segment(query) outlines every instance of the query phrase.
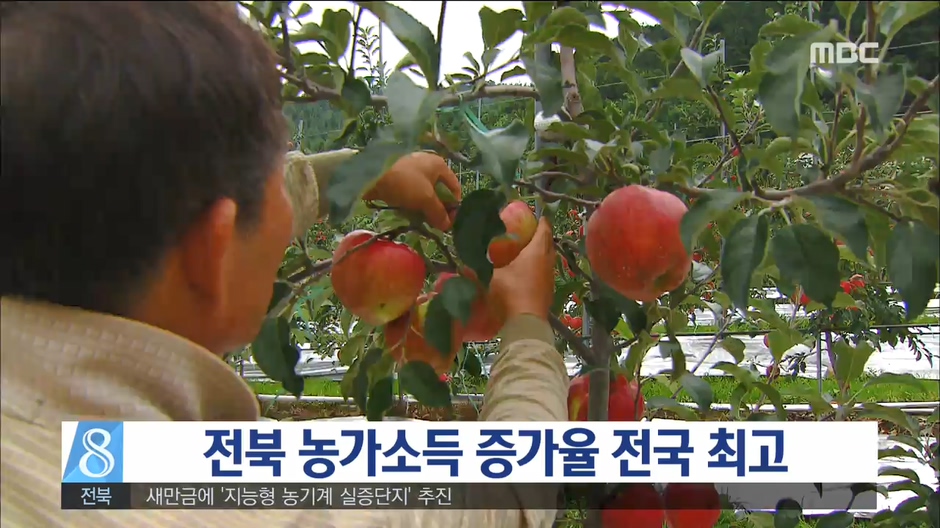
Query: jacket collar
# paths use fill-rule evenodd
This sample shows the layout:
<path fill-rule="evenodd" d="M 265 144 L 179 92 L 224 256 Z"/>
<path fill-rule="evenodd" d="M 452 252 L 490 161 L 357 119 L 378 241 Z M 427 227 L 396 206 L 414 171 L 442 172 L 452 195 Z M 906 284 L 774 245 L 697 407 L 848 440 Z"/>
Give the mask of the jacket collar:
<path fill-rule="evenodd" d="M 179 336 L 136 321 L 73 308 L 4 297 L 0 301 L 0 373 L 3 415 L 58 429 L 62 420 L 97 418 L 113 420 L 238 421 L 258 420 L 258 400 L 236 372 L 224 361 L 207 350 Z"/>

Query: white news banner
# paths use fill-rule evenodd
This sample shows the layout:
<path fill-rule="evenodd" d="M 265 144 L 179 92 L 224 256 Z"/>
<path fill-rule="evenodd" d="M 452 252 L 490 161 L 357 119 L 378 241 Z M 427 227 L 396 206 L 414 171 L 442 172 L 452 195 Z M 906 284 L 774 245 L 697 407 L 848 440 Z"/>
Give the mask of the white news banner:
<path fill-rule="evenodd" d="M 876 482 L 878 478 L 878 431 L 876 422 L 547 422 L 325 422 L 62 422 L 62 463 L 64 483 L 391 483 L 400 484 L 438 482 L 464 483 L 695 482 L 780 483 L 817 483 Z M 839 449 L 817 449 L 820 437 Z"/>

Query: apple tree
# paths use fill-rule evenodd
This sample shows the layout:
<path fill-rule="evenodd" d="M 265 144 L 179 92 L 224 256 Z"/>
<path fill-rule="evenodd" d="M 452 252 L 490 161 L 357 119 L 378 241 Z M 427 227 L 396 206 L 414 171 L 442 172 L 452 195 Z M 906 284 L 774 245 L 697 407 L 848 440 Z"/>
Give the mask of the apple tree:
<path fill-rule="evenodd" d="M 867 402 L 857 408 L 865 362 L 875 349 L 868 339 L 835 338 L 824 344 L 841 390 L 832 395 L 782 391 L 742 363 L 745 344 L 725 332 L 735 318 L 769 325 L 768 345 L 777 363 L 796 345 L 814 346 L 819 334 L 799 326 L 798 309 L 812 312 L 816 331 L 834 328 L 853 312 L 901 305 L 893 316 L 909 321 L 924 313 L 938 280 L 938 168 L 938 78 L 924 79 L 888 53 L 890 43 L 904 27 L 938 7 L 935 2 L 839 2 L 839 21 L 812 21 L 805 2 L 789 7 L 762 27 L 746 72 L 734 71 L 721 62 L 709 25 L 725 2 L 523 2 L 523 9 L 479 10 L 484 48 L 461 72 L 441 72 L 441 36 L 388 2 L 358 2 L 359 14 L 327 8 L 319 22 L 309 21 L 305 4 L 292 13 L 287 2 L 242 2 L 251 22 L 280 54 L 285 98 L 294 101 L 329 101 L 348 116 L 344 135 L 357 128 L 367 113 L 381 111 L 385 117 L 359 153 L 339 168 L 327 189 L 330 221 L 337 226 L 361 214 L 371 219 L 373 236 L 336 259 L 292 249 L 300 267 L 280 289 L 252 352 L 265 373 L 296 395 L 304 388 L 294 369 L 297 361 L 295 323 L 311 295 L 330 288 L 330 270 L 373 244 L 403 243 L 423 261 L 432 295 L 403 314 L 402 336 L 416 323 L 420 342 L 389 338 L 392 324 L 367 324 L 367 314 L 344 310 L 340 318 L 346 340 L 339 357 L 350 368 L 341 386 L 370 419 L 379 419 L 392 407 L 395 374 L 400 388 L 428 406 L 451 406 L 451 392 L 430 363 L 456 363 L 478 374 L 481 358 L 459 346 L 461 328 L 473 318 L 495 269 L 487 250 L 511 228 L 500 212 L 517 199 L 535 205 L 539 213 L 570 218 L 555 225 L 559 275 L 551 322 L 561 352 L 569 350 L 582 359 L 589 382 L 587 420 L 606 420 L 610 387 L 625 381 L 665 384 L 675 396 L 684 391 L 697 405 L 693 410 L 665 397 L 645 402 L 646 412 L 669 411 L 683 420 L 709 419 L 714 398 L 711 386 L 690 367 L 675 334 L 689 325 L 689 307 L 710 309 L 720 323 L 708 353 L 720 348 L 730 359 L 714 366 L 735 378 L 731 417 L 744 420 L 784 420 L 783 396 L 809 402 L 818 419 L 876 419 L 892 423 L 905 455 L 937 465 L 937 447 L 923 444 L 924 425 L 898 410 Z M 481 171 L 493 185 L 463 195 L 452 231 L 445 233 L 380 204 L 362 204 L 359 197 L 396 159 L 420 149 L 431 149 L 464 167 Z M 358 68 L 362 9 L 373 13 L 408 51 L 377 94 Z M 481 130 L 468 119 L 463 137 L 441 127 L 440 110 L 484 98 L 531 98 L 540 108 L 493 130 Z M 936 493 L 903 470 L 886 470 L 903 479 L 892 487 L 914 491 L 916 497 L 874 519 L 879 527 L 924 521 L 939 508 Z M 655 117 L 687 103 L 723 126 L 728 142 L 691 142 L 684 132 L 660 127 Z M 810 64 L 812 42 L 878 42 L 881 50 L 875 64 Z M 640 364 L 654 348 L 673 361 L 668 374 L 641 381 Z M 596 79 L 603 74 L 627 86 L 629 104 L 612 105 L 602 97 Z M 655 57 L 670 74 L 651 83 L 633 67 L 640 55 Z M 652 45 L 630 12 L 639 11 L 656 20 L 669 37 Z M 793 500 L 780 503 L 774 526 L 796 526 L 801 514 Z M 762 290 L 772 288 L 794 303 L 793 313 L 782 316 Z M 920 385 L 911 375 L 883 374 L 864 383 Z M 777 410 L 771 414 L 741 403 L 752 392 Z M 837 511 L 819 521 L 826 526 L 847 526 L 847 511 Z M 569 321 L 574 299 L 587 309 L 581 325 Z M 492 84 L 522 74 L 528 75 L 533 85 Z M 520 50 L 505 50 L 507 40 L 519 31 L 523 36 Z M 617 38 L 609 38 L 595 28 L 617 21 Z M 599 505 L 610 490 L 592 489 L 587 499 Z M 852 19 L 864 20 L 862 35 L 848 32 Z M 435 290 L 435 275 L 460 273 Z M 891 284 L 891 292 L 871 288 L 873 279 Z M 403 341 L 409 361 L 400 361 Z"/>

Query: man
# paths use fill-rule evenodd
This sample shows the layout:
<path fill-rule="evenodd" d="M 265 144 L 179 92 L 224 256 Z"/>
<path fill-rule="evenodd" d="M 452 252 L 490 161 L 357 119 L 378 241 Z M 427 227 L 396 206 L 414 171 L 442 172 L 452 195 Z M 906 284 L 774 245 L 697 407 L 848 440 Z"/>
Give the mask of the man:
<path fill-rule="evenodd" d="M 280 107 L 275 59 L 261 37 L 214 2 L 4 2 L 2 6 L 2 183 L 0 189 L 3 258 L 0 264 L 2 391 L 2 467 L 0 523 L 5 527 L 284 527 L 550 527 L 555 512 L 520 508 L 513 511 L 125 511 L 60 511 L 59 504 L 61 421 L 79 419 L 136 420 L 258 420 L 258 400 L 220 356 L 251 341 L 259 329 L 286 245 L 324 212 L 322 189 L 348 151 L 297 159 L 285 170 L 286 127 Z M 542 220 L 536 237 L 513 264 L 496 272 L 491 289 L 510 314 L 484 402 L 483 420 L 564 420 L 568 378 L 545 318 L 552 300 L 552 242 L 547 220 Z M 367 195 L 425 215 L 430 224 L 447 229 L 451 221 L 432 189 L 439 180 L 460 196 L 456 178 L 439 157 L 415 153 L 394 165 Z"/>

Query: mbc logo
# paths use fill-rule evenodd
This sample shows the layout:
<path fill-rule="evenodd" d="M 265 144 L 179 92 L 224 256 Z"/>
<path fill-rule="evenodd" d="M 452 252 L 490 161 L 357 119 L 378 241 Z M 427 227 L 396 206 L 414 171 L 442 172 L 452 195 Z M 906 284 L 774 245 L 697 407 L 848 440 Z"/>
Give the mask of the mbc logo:
<path fill-rule="evenodd" d="M 839 42 L 834 44 L 826 42 L 811 43 L 810 50 L 810 65 L 823 64 L 852 64 L 856 63 L 871 64 L 875 64 L 879 62 L 877 55 L 878 43 L 864 43 L 857 45 L 851 42 Z M 868 50 L 873 50 L 872 56 L 869 57 Z"/>
<path fill-rule="evenodd" d="M 72 438 L 67 438 L 63 435 L 63 447 L 69 454 L 63 473 L 62 483 L 123 483 L 123 422 L 79 422 L 76 430 Z M 66 444 L 70 439 L 71 447 Z"/>

